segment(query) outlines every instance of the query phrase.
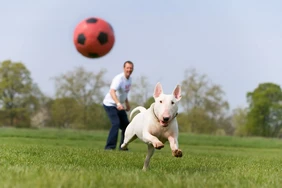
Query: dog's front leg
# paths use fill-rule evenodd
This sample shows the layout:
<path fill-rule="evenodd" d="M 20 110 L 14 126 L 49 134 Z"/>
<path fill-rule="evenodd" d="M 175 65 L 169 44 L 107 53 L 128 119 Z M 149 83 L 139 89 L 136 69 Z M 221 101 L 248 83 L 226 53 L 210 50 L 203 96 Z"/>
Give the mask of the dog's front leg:
<path fill-rule="evenodd" d="M 151 158 L 154 153 L 155 149 L 153 145 L 152 144 L 148 144 L 148 152 L 145 160 L 144 165 L 142 170 L 145 171 L 148 169 L 150 161 Z"/>
<path fill-rule="evenodd" d="M 173 137 L 174 136 L 170 136 L 169 135 L 168 140 L 170 144 L 170 147 L 172 151 L 172 155 L 176 157 L 182 157 L 182 152 L 178 147 L 178 142 L 177 138 Z"/>
<path fill-rule="evenodd" d="M 164 147 L 164 144 L 156 137 L 152 135 L 148 132 L 144 132 L 143 135 L 143 141 L 148 144 L 151 144 L 155 147 L 153 148 L 160 149 Z"/>

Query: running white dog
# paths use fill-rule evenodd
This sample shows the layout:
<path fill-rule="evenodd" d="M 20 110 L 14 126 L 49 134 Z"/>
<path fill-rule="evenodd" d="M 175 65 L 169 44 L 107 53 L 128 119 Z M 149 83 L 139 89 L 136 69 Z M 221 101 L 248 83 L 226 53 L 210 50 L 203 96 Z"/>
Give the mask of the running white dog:
<path fill-rule="evenodd" d="M 149 166 L 150 159 L 154 153 L 155 149 L 159 149 L 163 148 L 166 141 L 169 141 L 173 156 L 178 157 L 182 157 L 182 151 L 178 147 L 178 125 L 176 117 L 178 113 L 178 103 L 181 98 L 181 89 L 178 84 L 170 95 L 164 93 L 161 84 L 157 83 L 155 87 L 153 96 L 155 100 L 155 102 L 151 104 L 150 108 L 147 109 L 141 106 L 136 107 L 130 114 L 130 120 L 134 112 L 140 111 L 132 120 L 128 126 L 125 132 L 125 136 L 124 141 L 121 147 L 122 149 L 126 149 L 129 143 L 136 139 L 137 137 L 148 145 L 148 152 L 144 163 L 143 170 L 147 170 Z"/>

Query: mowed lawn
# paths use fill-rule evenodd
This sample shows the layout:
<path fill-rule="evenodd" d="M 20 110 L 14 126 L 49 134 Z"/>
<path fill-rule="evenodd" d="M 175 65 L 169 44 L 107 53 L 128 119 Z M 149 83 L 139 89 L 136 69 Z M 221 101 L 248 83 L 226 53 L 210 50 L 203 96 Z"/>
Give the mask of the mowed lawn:
<path fill-rule="evenodd" d="M 130 146 L 130 152 L 112 151 L 104 151 L 103 149 L 108 132 L 98 131 L 82 131 L 47 129 L 22 129 L 0 128 L 0 187 L 39 188 L 50 188 L 54 187 L 75 188 L 93 187 L 98 188 L 127 187 L 142 188 L 146 187 L 159 188 L 184 187 L 282 187 L 282 140 L 276 139 L 254 138 L 245 138 L 222 136 L 215 136 L 184 134 L 180 135 L 179 143 L 184 155 L 181 159 L 172 157 L 168 142 L 162 150 L 157 150 L 151 160 L 150 170 L 146 172 L 141 171 L 145 157 L 147 146 L 139 140 L 134 141 Z"/>

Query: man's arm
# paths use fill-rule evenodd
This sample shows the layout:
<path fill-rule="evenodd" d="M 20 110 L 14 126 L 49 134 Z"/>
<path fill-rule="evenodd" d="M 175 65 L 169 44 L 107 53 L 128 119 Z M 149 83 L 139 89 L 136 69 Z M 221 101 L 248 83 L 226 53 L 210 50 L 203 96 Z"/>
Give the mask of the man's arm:
<path fill-rule="evenodd" d="M 110 94 L 112 98 L 115 102 L 117 106 L 118 109 L 121 110 L 123 109 L 123 107 L 119 101 L 116 95 L 116 90 L 112 89 L 110 89 Z"/>
<path fill-rule="evenodd" d="M 130 105 L 128 100 L 127 97 L 125 101 L 126 107 L 126 111 L 129 111 L 130 109 Z"/>

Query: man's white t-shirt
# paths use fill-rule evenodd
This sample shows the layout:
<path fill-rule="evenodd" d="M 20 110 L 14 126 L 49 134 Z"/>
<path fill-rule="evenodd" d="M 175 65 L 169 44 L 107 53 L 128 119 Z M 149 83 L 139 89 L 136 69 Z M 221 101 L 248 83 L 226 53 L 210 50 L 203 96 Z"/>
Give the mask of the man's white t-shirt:
<path fill-rule="evenodd" d="M 132 80 L 130 76 L 129 79 L 126 78 L 123 72 L 114 77 L 110 86 L 110 89 L 112 89 L 116 90 L 117 99 L 118 98 L 120 103 L 124 103 L 126 99 L 128 96 L 129 90 L 130 92 L 131 82 Z M 103 104 L 107 106 L 116 106 L 115 102 L 112 98 L 109 91 L 106 95 L 103 101 Z"/>

